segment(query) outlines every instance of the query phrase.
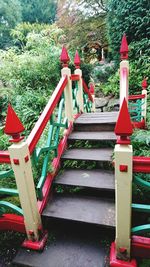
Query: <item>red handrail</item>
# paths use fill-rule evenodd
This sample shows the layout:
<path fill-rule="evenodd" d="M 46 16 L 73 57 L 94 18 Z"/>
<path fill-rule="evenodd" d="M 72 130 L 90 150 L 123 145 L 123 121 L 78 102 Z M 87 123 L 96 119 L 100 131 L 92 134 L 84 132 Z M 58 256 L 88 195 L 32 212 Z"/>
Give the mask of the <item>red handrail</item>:
<path fill-rule="evenodd" d="M 27 142 L 29 147 L 30 155 L 33 152 L 35 147 L 39 140 L 42 133 L 54 110 L 57 105 L 60 98 L 68 82 L 68 80 L 67 76 L 65 76 L 61 78 L 57 86 L 50 99 L 35 125 L 27 139 Z"/>
<path fill-rule="evenodd" d="M 146 173 L 150 173 L 150 157 L 134 156 L 133 159 L 133 172 L 139 172 Z"/>
<path fill-rule="evenodd" d="M 83 84 L 83 88 L 85 92 L 88 96 L 90 101 L 93 102 L 94 101 L 92 95 L 91 95 L 87 86 L 84 80 L 82 79 Z"/>
<path fill-rule="evenodd" d="M 142 95 L 130 95 L 128 98 L 128 100 L 134 100 L 141 99 L 145 98 L 146 95 L 144 94 L 140 94 Z"/>
<path fill-rule="evenodd" d="M 60 98 L 68 82 L 68 80 L 67 76 L 65 76 L 61 78 L 58 84 L 49 101 L 44 110 L 40 116 L 34 127 L 29 135 L 27 139 L 27 141 L 29 148 L 30 154 L 32 154 L 36 145 L 37 144 L 44 129 L 51 116 L 53 111 L 57 105 Z M 0 151 L 0 163 L 10 163 L 10 159 L 9 152 L 7 151 Z"/>

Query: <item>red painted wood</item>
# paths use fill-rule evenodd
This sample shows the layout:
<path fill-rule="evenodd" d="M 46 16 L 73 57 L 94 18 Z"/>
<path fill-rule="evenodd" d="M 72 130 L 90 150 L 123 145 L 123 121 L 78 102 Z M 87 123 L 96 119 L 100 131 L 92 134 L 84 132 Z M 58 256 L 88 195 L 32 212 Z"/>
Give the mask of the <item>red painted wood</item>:
<path fill-rule="evenodd" d="M 10 160 L 9 152 L 7 151 L 0 151 L 0 164 L 6 163 L 9 164 L 11 163 Z"/>
<path fill-rule="evenodd" d="M 126 261 L 117 259 L 116 254 L 115 242 L 114 241 L 111 245 L 110 252 L 110 267 L 137 267 L 137 263 L 135 259 L 131 259 L 131 261 Z"/>
<path fill-rule="evenodd" d="M 146 128 L 146 124 L 144 118 L 142 121 L 138 122 L 132 122 L 133 128 L 144 129 Z"/>
<path fill-rule="evenodd" d="M 72 81 L 79 81 L 80 77 L 80 76 L 76 74 L 72 74 L 70 78 Z"/>
<path fill-rule="evenodd" d="M 84 80 L 82 78 L 83 84 L 83 88 L 86 94 L 88 94 L 89 99 L 92 103 L 94 101 L 92 96 L 91 93 L 90 93 L 88 88 Z"/>
<path fill-rule="evenodd" d="M 45 231 L 39 241 L 32 241 L 27 239 L 23 242 L 22 247 L 24 247 L 24 248 L 33 250 L 38 251 L 42 251 L 44 248 L 48 238 L 48 233 L 49 232 Z"/>
<path fill-rule="evenodd" d="M 129 112 L 128 109 L 126 99 L 124 98 L 121 109 L 119 113 L 118 119 L 115 127 L 115 134 L 118 135 L 123 136 L 127 136 L 132 135 L 133 129 L 132 130 L 132 125 Z"/>
<path fill-rule="evenodd" d="M 38 120 L 30 134 L 28 138 L 27 139 L 28 146 L 29 146 L 30 153 L 31 155 L 35 147 L 39 140 L 42 133 L 54 110 L 57 105 L 60 98 L 68 82 L 67 76 L 63 76 L 60 81 L 52 95 L 49 101 L 41 115 Z"/>
<path fill-rule="evenodd" d="M 145 89 L 148 87 L 148 84 L 146 79 L 145 78 L 142 82 L 142 88 Z"/>
<path fill-rule="evenodd" d="M 95 90 L 94 86 L 91 82 L 89 91 L 91 95 L 93 95 L 95 91 Z"/>
<path fill-rule="evenodd" d="M 25 229 L 24 222 L 24 218 L 21 216 L 13 214 L 5 214 L 1 217 L 0 218 L 0 231 L 12 230 L 13 231 L 24 233 L 26 232 Z"/>
<path fill-rule="evenodd" d="M 66 149 L 68 136 L 72 131 L 73 129 L 73 123 L 71 122 L 69 123 L 69 127 L 66 131 L 64 136 L 60 142 L 58 146 L 58 156 L 53 160 L 52 165 L 54 170 L 53 173 L 49 173 L 46 179 L 43 189 L 43 199 L 42 201 L 38 201 L 38 207 L 40 214 L 42 213 L 47 203 L 49 195 L 49 193 L 51 189 L 52 182 L 58 171 L 60 163 L 60 159 L 65 149 Z"/>
<path fill-rule="evenodd" d="M 22 140 L 23 138 L 24 137 L 20 137 L 20 133 L 24 131 L 25 129 L 23 125 L 15 112 L 10 104 L 8 106 L 6 121 L 6 124 L 4 130 L 5 134 L 10 135 L 13 137 L 12 142 L 18 142 Z"/>
<path fill-rule="evenodd" d="M 137 172 L 150 173 L 150 157 L 146 157 L 134 156 L 133 159 L 133 172 Z"/>
<path fill-rule="evenodd" d="M 80 68 L 81 61 L 77 50 L 76 51 L 74 61 L 75 66 L 76 68 Z"/>
<path fill-rule="evenodd" d="M 146 258 L 150 258 L 150 238 L 138 236 L 132 236 L 132 255 L 135 257 Z"/>
<path fill-rule="evenodd" d="M 128 45 L 126 35 L 127 34 L 124 34 L 121 42 L 120 52 L 121 56 L 121 59 L 128 59 L 128 50 L 129 52 Z"/>
<path fill-rule="evenodd" d="M 140 94 L 142 95 L 130 95 L 128 98 L 128 100 L 134 100 L 141 99 L 145 98 L 145 94 Z"/>
<path fill-rule="evenodd" d="M 60 60 L 64 65 L 64 67 L 67 67 L 68 65 L 68 63 L 70 60 L 67 50 L 65 46 L 63 46 L 60 58 Z"/>

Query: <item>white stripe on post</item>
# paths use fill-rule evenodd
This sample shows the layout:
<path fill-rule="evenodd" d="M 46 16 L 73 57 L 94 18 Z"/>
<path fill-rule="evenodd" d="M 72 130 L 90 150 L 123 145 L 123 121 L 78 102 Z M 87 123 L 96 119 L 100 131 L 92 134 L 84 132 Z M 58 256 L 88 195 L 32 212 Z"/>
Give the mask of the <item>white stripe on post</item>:
<path fill-rule="evenodd" d="M 125 98 L 128 104 L 128 99 L 129 83 L 129 62 L 127 60 L 123 60 L 122 62 L 121 60 L 120 67 L 120 108 L 122 105 L 122 103 L 124 99 Z"/>

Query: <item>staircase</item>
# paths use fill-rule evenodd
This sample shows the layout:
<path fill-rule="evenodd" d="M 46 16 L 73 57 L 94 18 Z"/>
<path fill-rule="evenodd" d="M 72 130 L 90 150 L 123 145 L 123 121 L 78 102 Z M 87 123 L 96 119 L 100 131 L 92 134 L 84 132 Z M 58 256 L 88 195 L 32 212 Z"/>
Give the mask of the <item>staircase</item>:
<path fill-rule="evenodd" d="M 62 165 L 59 173 L 53 183 L 53 191 L 42 215 L 44 224 L 49 230 L 49 237 L 53 231 L 55 237 L 53 241 L 48 242 L 47 247 L 42 254 L 34 251 L 28 251 L 21 249 L 14 260 L 15 264 L 21 266 L 66 267 L 64 266 L 72 267 L 70 266 L 78 267 L 82 266 L 91 267 L 102 267 L 107 266 L 106 256 L 107 256 L 105 240 L 108 236 L 108 230 L 110 236 L 114 234 L 115 224 L 114 184 L 114 175 L 112 165 L 112 161 L 113 149 L 116 138 L 114 132 L 114 128 L 117 118 L 117 112 L 105 112 L 101 113 L 82 114 L 74 123 L 74 130 L 68 139 L 68 148 L 63 155 L 61 159 Z"/>

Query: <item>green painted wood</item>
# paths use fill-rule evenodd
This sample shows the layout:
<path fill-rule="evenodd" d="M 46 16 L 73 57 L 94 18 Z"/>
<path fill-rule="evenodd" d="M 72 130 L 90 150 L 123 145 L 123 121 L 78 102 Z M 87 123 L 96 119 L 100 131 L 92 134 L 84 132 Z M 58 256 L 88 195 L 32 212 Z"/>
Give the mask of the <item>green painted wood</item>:
<path fill-rule="evenodd" d="M 17 189 L 1 188 L 0 189 L 0 195 L 7 195 L 18 196 L 19 194 Z"/>
<path fill-rule="evenodd" d="M 135 176 L 134 181 L 136 184 L 147 188 L 147 190 L 150 190 L 150 182 L 148 182 L 140 178 Z"/>
<path fill-rule="evenodd" d="M 13 204 L 6 201 L 0 201 L 0 210 L 2 208 L 3 213 L 6 213 L 6 210 L 9 209 L 15 213 L 21 215 L 23 215 L 23 213 L 22 209 Z"/>
<path fill-rule="evenodd" d="M 133 227 L 131 230 L 132 234 L 138 234 L 149 233 L 150 231 L 150 224 L 146 224 L 148 225 L 144 225 Z"/>
<path fill-rule="evenodd" d="M 150 205 L 140 204 L 132 204 L 132 209 L 139 212 L 143 212 L 150 213 Z"/>

